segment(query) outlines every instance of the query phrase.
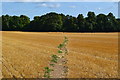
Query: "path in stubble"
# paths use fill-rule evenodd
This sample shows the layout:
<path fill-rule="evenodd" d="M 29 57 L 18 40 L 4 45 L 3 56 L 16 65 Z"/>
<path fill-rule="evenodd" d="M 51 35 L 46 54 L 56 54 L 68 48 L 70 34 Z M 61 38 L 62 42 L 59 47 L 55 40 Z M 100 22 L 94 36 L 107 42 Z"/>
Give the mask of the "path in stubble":
<path fill-rule="evenodd" d="M 58 49 L 58 51 L 56 55 L 52 55 L 51 57 L 52 59 L 51 60 L 53 61 L 50 61 L 50 69 L 52 69 L 52 71 L 51 71 L 49 76 L 52 78 L 66 78 L 68 70 L 68 68 L 66 64 L 67 64 L 66 54 L 67 56 L 68 54 L 68 50 L 66 45 L 68 44 L 68 39 L 65 35 L 65 39 L 64 39 L 63 43 L 59 44 Z M 55 60 L 55 61 L 54 62 L 54 60 Z M 45 72 L 45 74 L 46 74 L 46 73 Z"/>
<path fill-rule="evenodd" d="M 67 75 L 67 66 L 65 65 L 66 59 L 64 58 L 61 58 L 57 60 L 59 61 L 53 66 L 55 67 L 49 67 L 55 71 L 52 71 L 50 75 L 51 75 L 51 78 L 65 78 Z"/>

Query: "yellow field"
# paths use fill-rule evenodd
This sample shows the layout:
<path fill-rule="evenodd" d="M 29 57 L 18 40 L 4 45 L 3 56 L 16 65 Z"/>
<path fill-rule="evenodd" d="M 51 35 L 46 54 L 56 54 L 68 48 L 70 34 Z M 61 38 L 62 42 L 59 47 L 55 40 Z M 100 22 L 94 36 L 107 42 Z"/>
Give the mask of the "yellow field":
<path fill-rule="evenodd" d="M 68 69 L 67 78 L 116 78 L 118 74 L 117 72 L 118 70 L 118 33 L 73 33 L 45 32 L 11 32 L 7 31 L 9 32 L 2 32 L 2 57 L 3 55 L 2 63 L 3 61 L 2 67 L 3 77 L 5 78 L 9 78 L 13 77 L 20 78 L 24 77 L 25 78 L 39 78 L 43 77 L 44 71 L 43 72 L 44 67 L 48 66 L 51 54 L 56 54 L 58 49 L 57 50 L 57 46 L 63 41 L 65 35 L 66 36 L 69 38 L 67 49 L 69 50 L 68 54 L 66 57 L 68 61 L 67 63 Z"/>

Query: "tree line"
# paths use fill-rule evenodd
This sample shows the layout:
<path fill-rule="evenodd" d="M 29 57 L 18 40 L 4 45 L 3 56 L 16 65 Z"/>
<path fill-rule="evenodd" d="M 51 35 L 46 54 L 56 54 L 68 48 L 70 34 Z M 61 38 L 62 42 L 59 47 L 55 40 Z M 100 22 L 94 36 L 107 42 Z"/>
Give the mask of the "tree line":
<path fill-rule="evenodd" d="M 87 17 L 84 17 L 83 14 L 80 14 L 76 17 L 75 17 L 68 15 L 60 14 L 53 12 L 51 12 L 44 15 L 40 16 L 35 16 L 33 20 L 31 22 L 29 17 L 25 15 L 16 16 L 2 15 L 0 18 L 2 18 L 2 30 L 5 31 L 29 31 L 46 32 L 119 32 L 120 30 L 120 19 L 115 18 L 115 16 L 111 13 L 107 14 L 109 15 L 101 14 L 95 15 L 95 13 L 93 12 L 88 12 Z"/>

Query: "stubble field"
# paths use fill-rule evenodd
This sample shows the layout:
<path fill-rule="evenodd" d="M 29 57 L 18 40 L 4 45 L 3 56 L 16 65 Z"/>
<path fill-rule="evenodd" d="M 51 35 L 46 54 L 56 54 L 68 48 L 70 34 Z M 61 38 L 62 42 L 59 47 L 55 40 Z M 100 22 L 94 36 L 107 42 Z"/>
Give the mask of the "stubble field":
<path fill-rule="evenodd" d="M 69 78 L 116 78 L 118 74 L 118 33 L 69 33 L 49 32 L 12 32 L 6 31 L 8 32 L 1 32 L 2 34 L 2 74 L 4 78 L 9 78 L 13 77 L 18 78 L 39 78 L 43 77 L 44 71 L 43 72 L 44 67 L 48 66 L 49 62 L 51 58 L 49 57 L 53 54 L 56 54 L 58 49 L 57 48 L 58 45 L 62 42 L 63 42 L 64 36 L 68 37 L 68 43 L 67 47 L 68 51 L 69 51 L 67 56 L 66 57 L 68 61 L 66 65 L 68 66 L 68 72 L 66 77 Z"/>

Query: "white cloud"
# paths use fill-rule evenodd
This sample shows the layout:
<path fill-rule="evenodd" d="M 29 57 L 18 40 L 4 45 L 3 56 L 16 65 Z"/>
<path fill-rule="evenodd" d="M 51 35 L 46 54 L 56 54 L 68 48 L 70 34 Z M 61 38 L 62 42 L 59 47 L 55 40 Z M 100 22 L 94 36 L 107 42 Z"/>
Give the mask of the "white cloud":
<path fill-rule="evenodd" d="M 45 3 L 41 4 L 37 5 L 39 6 L 42 7 L 46 7 L 49 6 Z"/>
<path fill-rule="evenodd" d="M 41 3 L 43 4 L 38 4 L 38 6 L 42 7 L 55 8 L 56 8 L 60 7 L 60 4 L 56 3 L 52 4 L 54 3 Z"/>
<path fill-rule="evenodd" d="M 53 8 L 57 8 L 60 7 L 60 4 L 51 4 L 47 7 Z"/>
<path fill-rule="evenodd" d="M 101 10 L 101 8 L 98 8 L 98 10 Z"/>

